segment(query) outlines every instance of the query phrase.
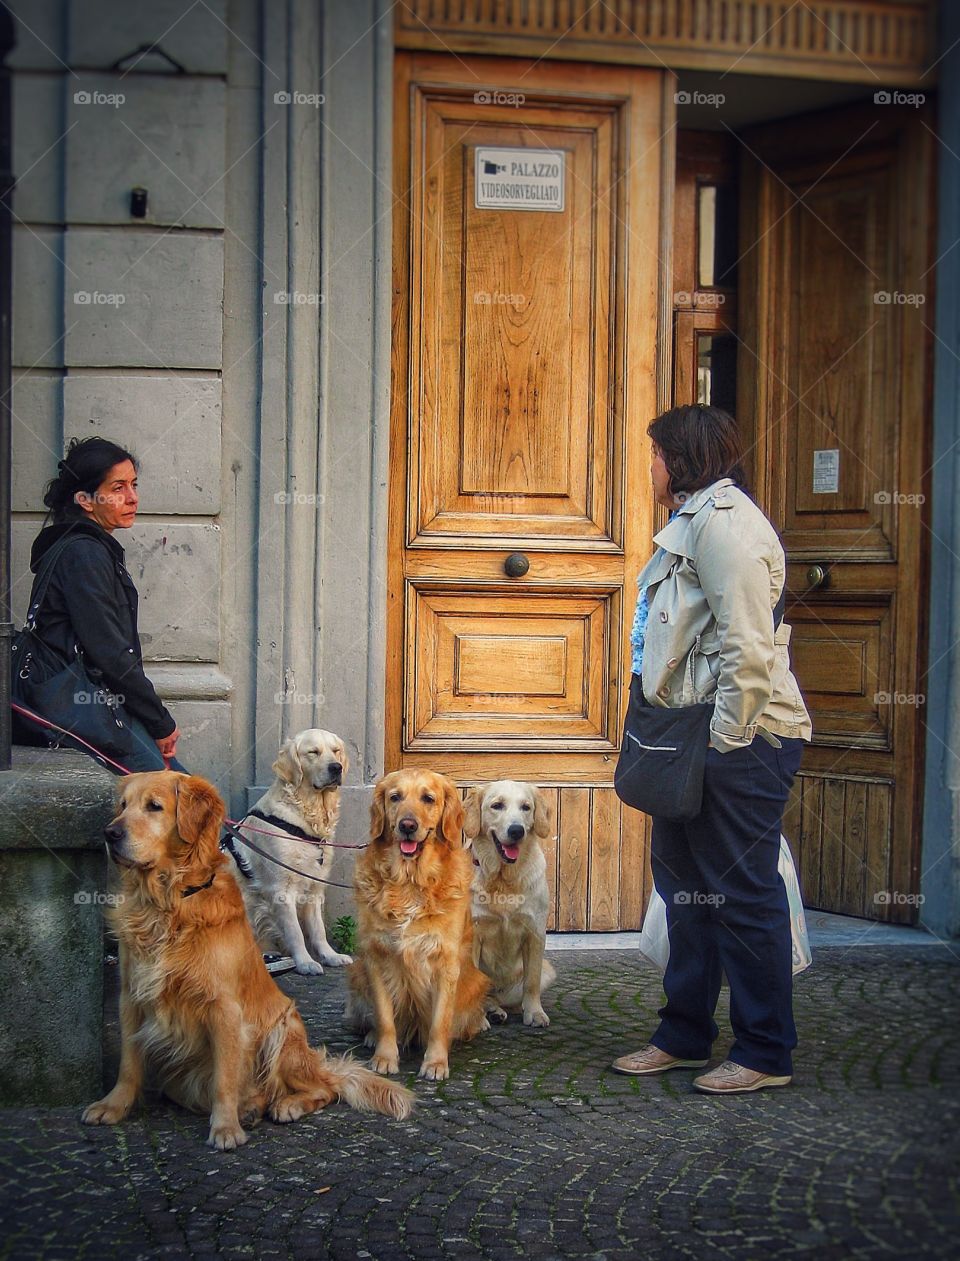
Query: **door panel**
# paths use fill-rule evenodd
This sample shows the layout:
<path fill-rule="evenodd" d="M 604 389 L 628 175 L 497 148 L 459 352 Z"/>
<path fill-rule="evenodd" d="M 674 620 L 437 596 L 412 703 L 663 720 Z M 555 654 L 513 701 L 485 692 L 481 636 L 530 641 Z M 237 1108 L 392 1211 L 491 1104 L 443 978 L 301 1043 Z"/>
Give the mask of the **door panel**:
<path fill-rule="evenodd" d="M 645 423 L 657 409 L 657 353 L 663 231 L 661 168 L 670 131 L 672 79 L 658 71 L 400 54 L 396 63 L 393 409 L 391 455 L 386 764 L 430 766 L 465 784 L 503 776 L 532 780 L 552 792 L 558 838 L 548 846 L 555 928 L 638 927 L 647 890 L 648 829 L 642 820 L 624 819 L 611 786 L 629 677 L 627 658 L 636 576 L 649 553 L 654 524 Z M 476 173 L 479 147 L 517 151 L 518 170 L 537 162 L 537 151 L 562 154 L 563 210 L 478 208 Z M 528 565 L 510 577 L 504 563 L 516 551 Z"/>
<path fill-rule="evenodd" d="M 786 620 L 794 626 L 791 655 L 814 725 L 814 743 L 806 752 L 788 819 L 788 837 L 798 852 L 805 900 L 816 907 L 886 920 L 915 920 L 922 761 L 922 614 L 925 571 L 924 506 L 930 436 L 927 396 L 928 335 L 924 326 L 930 268 L 931 135 L 916 112 L 859 107 L 786 122 L 746 134 L 742 175 L 740 416 L 754 457 L 758 493 L 781 533 L 788 560 Z"/>
<path fill-rule="evenodd" d="M 575 539 L 616 548 L 610 488 L 620 463 L 608 403 L 617 314 L 610 301 L 622 302 L 622 289 L 610 294 L 617 169 L 612 151 L 613 118 L 550 106 L 526 109 L 522 125 L 489 118 L 490 105 L 427 99 L 423 102 L 424 152 L 414 149 L 414 169 L 435 170 L 436 197 L 426 199 L 419 231 L 414 233 L 413 264 L 417 299 L 411 336 L 421 350 L 413 377 L 412 435 L 420 497 L 410 541 L 422 546 L 443 538 L 500 548 L 507 537 L 561 547 Z M 565 210 L 561 213 L 475 209 L 474 163 L 463 157 L 479 145 L 564 151 L 567 157 Z"/>

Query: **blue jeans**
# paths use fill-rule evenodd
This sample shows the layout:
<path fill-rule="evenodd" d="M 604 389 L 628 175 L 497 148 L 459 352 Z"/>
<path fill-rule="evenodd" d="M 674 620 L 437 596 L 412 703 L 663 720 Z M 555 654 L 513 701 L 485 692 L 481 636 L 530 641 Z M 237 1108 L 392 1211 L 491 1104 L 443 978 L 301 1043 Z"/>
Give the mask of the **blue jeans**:
<path fill-rule="evenodd" d="M 758 735 L 749 746 L 722 754 L 711 748 L 707 752 L 702 809 L 693 821 L 679 823 L 653 818 L 652 863 L 655 884 L 665 903 L 670 944 L 669 960 L 664 979 L 666 1003 L 660 1010 L 661 1023 L 651 1040 L 662 1050 L 685 1059 L 708 1059 L 719 1030 L 713 1018 L 724 972 L 730 985 L 730 1014 L 735 1040 L 727 1058 L 748 1068 L 773 1075 L 792 1074 L 791 1052 L 798 1042 L 792 1011 L 792 945 L 786 890 L 777 870 L 783 809 L 800 763 L 803 740 L 782 738 L 779 751 Z"/>
<path fill-rule="evenodd" d="M 131 773 L 169 769 L 175 771 L 188 773 L 185 768 L 176 758 L 172 759 L 168 767 L 164 761 L 155 740 L 150 736 L 141 722 L 127 715 L 126 722 L 132 736 L 133 750 L 123 757 L 117 757 L 117 762 L 121 764 Z M 92 757 L 90 750 L 64 736 L 61 744 L 76 748 Z M 107 762 L 100 762 L 110 771 L 118 776 L 125 773 Z"/>

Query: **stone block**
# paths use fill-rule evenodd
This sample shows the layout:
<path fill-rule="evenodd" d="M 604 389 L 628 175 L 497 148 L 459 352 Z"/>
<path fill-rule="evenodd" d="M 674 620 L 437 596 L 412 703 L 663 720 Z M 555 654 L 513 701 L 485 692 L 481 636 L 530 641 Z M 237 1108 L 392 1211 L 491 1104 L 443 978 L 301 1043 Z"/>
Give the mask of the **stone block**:
<path fill-rule="evenodd" d="M 177 750 L 177 758 L 189 771 L 213 782 L 225 799 L 229 807 L 229 791 L 230 773 L 233 757 L 231 753 L 231 704 L 227 701 L 212 702 L 208 701 L 171 700 L 168 706 L 182 733 Z"/>
<path fill-rule="evenodd" d="M 221 368 L 223 277 L 223 246 L 221 237 L 129 230 L 78 230 L 67 232 L 65 245 L 67 274 L 63 301 L 66 318 L 65 362 L 71 366 L 130 366 L 172 370 L 178 368 Z"/>
<path fill-rule="evenodd" d="M 135 224 L 222 228 L 224 208 L 225 87 L 222 81 L 135 75 L 78 75 L 70 79 L 66 108 L 67 221 L 88 224 Z M 130 214 L 130 192 L 135 185 L 147 189 L 146 216 L 135 220 Z"/>
<path fill-rule="evenodd" d="M 216 662 L 219 658 L 220 594 L 220 529 L 214 524 L 184 524 L 144 521 L 117 535 L 125 548 L 127 566 L 140 595 L 140 636 L 145 660 L 192 661 Z"/>
<path fill-rule="evenodd" d="M 43 228 L 20 226 L 13 228 L 13 363 L 15 367 L 58 367 L 63 365 L 63 346 L 62 337 L 63 233 Z"/>
<path fill-rule="evenodd" d="M 64 438 L 102 435 L 128 447 L 140 460 L 140 511 L 146 513 L 216 515 L 221 506 L 221 383 L 219 378 L 124 375 L 112 376 L 83 372 L 67 374 L 63 386 Z"/>
<path fill-rule="evenodd" d="M 30 223 L 59 224 L 63 222 L 64 186 L 63 100 L 65 79 L 61 74 L 13 75 L 13 170 L 17 180 L 13 201 L 14 209 L 18 219 Z"/>
<path fill-rule="evenodd" d="M 69 60 L 72 67 L 105 69 L 131 54 L 142 45 L 155 43 L 189 73 L 221 75 L 226 73 L 228 30 L 225 0 L 206 0 L 200 4 L 187 0 L 151 0 L 150 4 L 131 4 L 129 0 L 73 0 L 69 6 Z M 173 71 L 171 63 L 155 52 L 137 59 L 124 60 L 123 70 L 137 66 L 143 72 Z"/>
<path fill-rule="evenodd" d="M 140 595 L 139 628 L 148 677 L 152 661 L 216 662 L 219 657 L 219 613 L 220 528 L 210 523 L 182 524 L 140 520 L 131 530 L 119 531 L 116 536 L 125 550 L 127 567 Z M 28 605 L 32 579 L 29 564 L 30 548 L 40 526 L 39 519 L 14 518 L 12 534 L 12 588 L 15 623 L 21 625 Z"/>
<path fill-rule="evenodd" d="M 63 0 L 7 0 L 6 6 L 14 17 L 16 28 L 16 45 L 6 63 L 16 70 L 66 70 L 66 37 Z"/>
<path fill-rule="evenodd" d="M 12 459 L 13 475 L 11 481 L 12 506 L 14 511 L 45 512 L 42 499 L 45 484 L 56 474 L 57 460 L 62 457 L 60 434 L 61 376 L 31 373 L 14 378 L 12 395 Z"/>
<path fill-rule="evenodd" d="M 0 775 L 0 949 L 7 963 L 4 986 L 0 987 L 0 1106 L 80 1106 L 101 1094 L 103 967 L 103 909 L 111 896 L 101 830 L 113 815 L 115 778 L 81 753 L 63 750 L 15 749 L 13 769 Z"/>

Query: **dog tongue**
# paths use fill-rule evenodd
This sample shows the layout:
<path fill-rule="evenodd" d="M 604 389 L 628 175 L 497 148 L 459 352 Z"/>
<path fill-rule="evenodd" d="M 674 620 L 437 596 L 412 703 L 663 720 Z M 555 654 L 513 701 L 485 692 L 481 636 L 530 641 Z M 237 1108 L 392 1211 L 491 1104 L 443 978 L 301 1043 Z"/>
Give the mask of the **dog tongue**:
<path fill-rule="evenodd" d="M 401 851 L 404 855 L 411 856 L 417 852 L 418 844 L 416 840 L 412 839 L 401 839 L 399 843 Z"/>
<path fill-rule="evenodd" d="M 516 861 L 519 855 L 519 845 L 515 844 L 503 844 L 502 848 L 505 855 L 510 861 Z"/>

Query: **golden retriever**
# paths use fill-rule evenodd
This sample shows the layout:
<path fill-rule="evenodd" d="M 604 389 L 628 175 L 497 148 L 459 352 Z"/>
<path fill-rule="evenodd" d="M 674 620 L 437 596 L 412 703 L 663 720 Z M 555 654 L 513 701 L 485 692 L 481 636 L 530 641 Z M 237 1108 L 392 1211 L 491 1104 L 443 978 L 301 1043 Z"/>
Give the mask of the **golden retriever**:
<path fill-rule="evenodd" d="M 266 1113 L 276 1122 L 294 1121 L 339 1097 L 355 1107 L 405 1118 L 413 1104 L 410 1092 L 381 1079 L 348 1057 L 329 1059 L 322 1048 L 312 1048 L 294 1002 L 282 993 L 266 970 L 218 840 L 225 806 L 213 787 L 198 777 L 167 771 L 129 775 L 120 782 L 118 814 L 104 831 L 110 856 L 122 871 L 122 899 L 110 915 L 120 944 L 122 1049 L 118 1081 L 110 1093 L 86 1109 L 81 1119 L 88 1124 L 116 1124 L 127 1115 L 141 1091 L 148 1068 L 154 1068 L 165 1094 L 188 1109 L 210 1113 L 209 1145 L 227 1151 L 248 1141 L 243 1124 L 254 1124 Z"/>
<path fill-rule="evenodd" d="M 330 880 L 334 851 L 327 846 L 315 847 L 296 837 L 300 832 L 318 840 L 333 841 L 339 812 L 341 781 L 349 766 L 345 746 L 339 735 L 320 729 L 308 729 L 285 741 L 274 764 L 275 781 L 247 815 L 239 830 L 258 847 L 290 867 L 319 877 L 321 881 Z M 323 965 L 342 966 L 353 962 L 350 955 L 338 953 L 328 943 L 323 915 L 326 884 L 292 872 L 244 846 L 241 853 L 252 872 L 252 879 L 234 870 L 257 940 L 264 950 L 279 948 L 292 957 L 298 974 L 322 975 Z"/>
<path fill-rule="evenodd" d="M 464 836 L 472 842 L 476 866 L 473 885 L 474 961 L 491 978 L 493 989 L 487 1013 L 506 1020 L 507 1009 L 522 1009 L 524 1024 L 545 1027 L 551 1023 L 541 1004 L 541 994 L 555 978 L 555 970 L 544 958 L 548 898 L 545 857 L 538 839 L 550 835 L 549 811 L 543 794 L 533 785 L 505 779 L 469 790 L 465 801 Z"/>
<path fill-rule="evenodd" d="M 370 1067 L 381 1073 L 398 1072 L 399 1048 L 417 1040 L 426 1050 L 418 1075 L 435 1081 L 449 1077 L 449 1049 L 453 1040 L 468 1040 L 489 1026 L 484 1011 L 489 982 L 473 963 L 470 892 L 473 864 L 462 845 L 463 808 L 456 787 L 444 776 L 420 770 L 401 770 L 388 775 L 376 785 L 371 811 L 371 843 L 356 862 L 355 887 L 358 909 L 359 957 L 347 973 L 352 991 L 345 1017 L 362 1030 L 370 1030 L 366 1044 L 374 1048 Z"/>

